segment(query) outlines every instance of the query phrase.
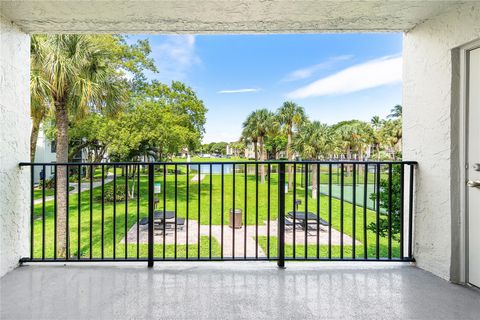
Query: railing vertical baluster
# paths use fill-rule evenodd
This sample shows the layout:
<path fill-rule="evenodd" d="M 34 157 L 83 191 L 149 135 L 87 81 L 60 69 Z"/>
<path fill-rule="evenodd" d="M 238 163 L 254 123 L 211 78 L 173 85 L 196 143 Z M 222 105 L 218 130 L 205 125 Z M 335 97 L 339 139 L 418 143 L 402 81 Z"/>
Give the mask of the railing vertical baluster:
<path fill-rule="evenodd" d="M 209 170 L 210 175 L 209 176 L 210 179 L 209 184 L 209 258 L 211 261 L 212 257 L 212 184 L 213 182 L 212 177 L 212 173 L 213 167 L 212 163 L 210 163 Z"/>
<path fill-rule="evenodd" d="M 70 240 L 69 211 L 69 194 L 70 196 L 69 187 L 69 165 L 66 165 L 66 193 L 66 232 L 65 236 L 66 248 L 66 260 L 69 260 L 70 252 Z"/>
<path fill-rule="evenodd" d="M 340 258 L 343 259 L 344 255 L 344 163 L 341 163 L 341 168 L 340 173 L 341 175 L 340 180 Z"/>
<path fill-rule="evenodd" d="M 178 167 L 176 163 L 174 166 L 174 212 L 175 210 L 174 225 L 175 229 L 174 230 L 174 258 L 176 261 L 177 257 L 177 238 L 178 218 Z"/>
<path fill-rule="evenodd" d="M 412 241 L 413 233 L 413 203 L 414 181 L 414 173 L 415 167 L 412 163 L 410 166 L 409 188 L 409 218 L 408 216 L 409 222 L 408 245 L 408 256 L 409 260 L 413 259 L 412 249 L 413 245 Z"/>
<path fill-rule="evenodd" d="M 54 239 L 53 243 L 54 249 L 53 248 L 54 260 L 58 259 L 57 258 L 57 165 L 53 165 L 54 169 L 54 179 L 53 177 L 54 185 L 54 193 L 53 197 L 54 205 Z"/>
<path fill-rule="evenodd" d="M 46 186 L 45 182 L 46 178 L 46 167 L 44 164 L 42 167 L 43 172 L 42 187 L 42 260 L 46 259 L 45 258 L 45 190 Z"/>
<path fill-rule="evenodd" d="M 139 259 L 140 253 L 140 245 L 139 247 L 140 241 L 139 243 L 140 232 L 139 228 L 140 228 L 140 191 L 141 193 L 140 186 L 140 172 L 141 168 L 139 164 L 137 170 L 137 215 L 136 222 L 137 220 L 136 227 L 136 232 L 137 245 L 136 252 L 137 260 Z"/>
<path fill-rule="evenodd" d="M 363 237 L 364 255 L 364 259 L 368 259 L 368 253 L 367 232 L 367 206 L 368 186 L 368 182 L 369 168 L 368 164 L 365 164 L 364 173 L 364 178 L 363 199 Z"/>
<path fill-rule="evenodd" d="M 304 168 L 305 189 L 304 192 L 305 200 L 304 207 L 305 205 L 304 212 L 304 219 L 305 217 L 304 224 L 305 230 L 304 245 L 305 247 L 304 252 L 304 256 L 306 260 L 308 256 L 308 184 L 308 165 L 309 164 L 305 163 Z"/>
<path fill-rule="evenodd" d="M 388 259 L 391 260 L 392 258 L 392 164 L 389 164 L 388 167 Z"/>
<path fill-rule="evenodd" d="M 34 174 L 35 166 L 33 165 L 31 166 L 30 177 L 30 181 L 31 189 L 30 187 L 31 204 L 30 225 L 30 258 L 33 259 L 34 257 L 34 208 L 35 210 L 34 203 Z"/>
<path fill-rule="evenodd" d="M 223 261 L 224 252 L 223 254 L 224 248 L 224 165 L 222 162 L 221 167 L 221 258 Z"/>
<path fill-rule="evenodd" d="M 268 176 L 267 195 L 267 258 L 270 259 L 270 220 L 271 200 L 271 166 L 272 165 L 268 164 L 267 171 Z"/>
<path fill-rule="evenodd" d="M 116 183 L 116 168 L 117 168 L 115 164 L 113 166 L 113 259 L 116 259 Z"/>
<path fill-rule="evenodd" d="M 255 182 L 256 186 L 255 191 L 255 237 L 255 258 L 258 259 L 258 248 L 259 244 L 258 239 L 258 212 L 259 192 L 258 178 L 259 172 L 258 167 L 258 163 L 256 163 L 255 166 Z"/>
<path fill-rule="evenodd" d="M 162 250 L 163 260 L 165 260 L 166 256 L 166 211 L 167 207 L 166 203 L 167 185 L 166 177 L 168 172 L 166 164 L 163 164 L 163 246 Z"/>
<path fill-rule="evenodd" d="M 400 260 L 404 260 L 405 255 L 404 254 L 404 199 L 405 195 L 404 190 L 404 182 L 405 184 L 404 178 L 405 170 L 404 165 L 402 162 L 400 169 L 400 203 L 401 201 L 400 208 L 400 233 L 399 237 L 400 241 Z"/>
<path fill-rule="evenodd" d="M 244 259 L 246 259 L 247 255 L 246 253 L 247 249 L 247 202 L 247 165 L 245 162 L 244 167 Z"/>
<path fill-rule="evenodd" d="M 293 212 L 293 259 L 297 258 L 296 257 L 296 229 L 297 221 L 296 216 L 297 212 L 296 207 L 296 183 L 297 185 L 296 178 L 297 174 L 296 163 L 294 163 L 293 166 L 293 196 L 292 200 Z"/>
<path fill-rule="evenodd" d="M 125 165 L 125 212 L 124 223 L 125 243 L 125 259 L 129 258 L 128 257 L 128 202 L 129 194 L 128 185 L 129 187 L 128 180 L 128 173 L 129 175 L 128 165 Z"/>
<path fill-rule="evenodd" d="M 162 250 L 163 260 L 165 260 L 165 257 L 167 245 L 166 239 L 167 233 L 167 181 L 167 165 L 163 163 L 163 216 L 163 246 Z"/>
<path fill-rule="evenodd" d="M 352 240 L 352 259 L 356 259 L 356 187 L 357 171 L 356 164 L 353 164 L 352 187 L 352 231 L 353 235 Z"/>
<path fill-rule="evenodd" d="M 328 258 L 331 259 L 332 255 L 332 246 L 331 242 L 332 238 L 332 165 L 333 164 L 329 163 L 329 167 L 328 194 L 328 220 L 329 224 L 328 229 Z"/>
<path fill-rule="evenodd" d="M 105 215 L 105 200 L 105 171 L 105 166 L 103 163 L 101 166 L 101 176 L 102 174 L 101 181 L 101 258 L 103 261 L 104 257 L 104 235 Z M 107 172 L 108 174 L 108 169 Z"/>
<path fill-rule="evenodd" d="M 278 259 L 277 264 L 279 268 L 285 268 L 285 242 L 284 244 L 285 238 L 285 163 L 280 163 L 278 167 L 279 170 L 278 175 L 278 251 Z"/>
<path fill-rule="evenodd" d="M 233 187 L 232 194 L 233 192 L 232 202 L 233 206 L 232 208 L 234 217 L 229 219 L 232 219 L 232 258 L 234 261 L 235 257 L 235 213 L 235 164 L 233 162 Z M 231 213 L 230 213 L 231 215 L 233 214 Z"/>
<path fill-rule="evenodd" d="M 90 204 L 89 209 L 90 209 L 89 226 L 89 249 L 90 255 L 89 253 L 89 258 L 92 259 L 93 253 L 92 255 L 93 246 L 92 242 L 93 230 L 93 220 L 92 222 L 93 216 L 93 178 L 94 174 L 93 173 L 94 167 L 90 163 L 89 168 L 89 174 L 90 172 L 89 178 L 90 182 L 89 187 L 89 200 Z"/>
<path fill-rule="evenodd" d="M 320 185 L 321 173 L 320 169 L 321 169 L 319 162 L 316 165 L 316 172 L 317 170 L 316 177 L 316 201 L 317 227 L 316 252 L 316 258 L 319 259 L 320 257 Z M 312 182 L 312 193 L 313 191 L 313 180 Z"/>
<path fill-rule="evenodd" d="M 380 215 L 380 191 L 381 193 L 380 184 L 381 166 L 378 162 L 376 168 L 376 259 L 379 260 L 380 256 L 380 237 L 379 233 Z"/>
<path fill-rule="evenodd" d="M 78 165 L 78 176 L 77 189 L 78 187 L 77 198 L 78 219 L 77 228 L 77 260 L 80 260 L 81 252 L 81 178 L 82 180 L 81 174 L 82 166 Z"/>
<path fill-rule="evenodd" d="M 148 166 L 148 267 L 153 267 L 154 263 L 154 164 L 149 163 Z"/>
<path fill-rule="evenodd" d="M 197 216 L 198 220 L 197 227 L 197 244 L 198 242 L 197 251 L 197 260 L 200 260 L 201 244 L 200 231 L 202 230 L 200 229 L 201 223 L 201 166 L 199 163 L 198 168 L 198 173 L 197 175 L 198 179 L 197 198 L 198 196 L 197 202 L 198 200 Z"/>
<path fill-rule="evenodd" d="M 185 248 L 186 254 L 186 259 L 188 259 L 189 255 L 189 192 L 189 185 L 190 167 L 188 163 L 186 165 L 186 250 Z"/>

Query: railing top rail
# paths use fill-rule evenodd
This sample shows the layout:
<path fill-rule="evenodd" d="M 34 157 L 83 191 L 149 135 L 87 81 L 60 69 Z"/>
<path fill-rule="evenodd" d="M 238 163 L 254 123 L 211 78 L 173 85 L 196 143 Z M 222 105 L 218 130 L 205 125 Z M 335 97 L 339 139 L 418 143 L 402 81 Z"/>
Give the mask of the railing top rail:
<path fill-rule="evenodd" d="M 252 164 L 250 165 L 259 164 L 332 164 L 373 164 L 371 165 L 380 164 L 386 164 L 384 165 L 393 164 L 418 165 L 418 161 L 365 161 L 343 160 L 317 160 L 291 161 L 271 160 L 269 161 L 222 161 L 216 162 L 212 161 L 200 162 L 202 161 L 186 162 L 137 162 L 133 161 L 127 162 L 66 162 L 62 163 L 52 162 L 38 162 L 40 163 L 23 162 L 19 163 L 19 167 L 28 166 L 41 166 L 45 165 L 54 166 L 75 166 L 82 165 L 80 166 L 93 165 L 119 165 L 117 166 L 126 165 L 199 165 L 207 165 L 214 164 L 212 165 L 231 164 L 239 165 Z"/>

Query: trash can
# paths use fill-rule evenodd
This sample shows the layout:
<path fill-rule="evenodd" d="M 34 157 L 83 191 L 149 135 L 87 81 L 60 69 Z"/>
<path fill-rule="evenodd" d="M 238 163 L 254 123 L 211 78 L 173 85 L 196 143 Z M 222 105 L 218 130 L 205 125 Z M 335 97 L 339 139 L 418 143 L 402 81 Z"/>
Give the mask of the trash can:
<path fill-rule="evenodd" d="M 229 227 L 231 228 L 235 228 L 237 229 L 242 227 L 242 210 L 240 209 L 234 209 L 236 210 L 230 209 L 229 220 Z"/>

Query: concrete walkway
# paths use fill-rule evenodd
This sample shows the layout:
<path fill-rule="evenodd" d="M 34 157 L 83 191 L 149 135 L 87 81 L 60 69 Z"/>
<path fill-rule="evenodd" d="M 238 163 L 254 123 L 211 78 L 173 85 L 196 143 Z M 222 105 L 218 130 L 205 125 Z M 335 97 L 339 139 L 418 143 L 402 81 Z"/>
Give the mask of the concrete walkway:
<path fill-rule="evenodd" d="M 246 257 L 255 257 L 257 248 L 256 238 L 257 230 L 255 225 L 247 225 L 246 232 L 246 248 L 245 245 L 245 226 L 239 229 L 232 230 L 227 224 L 223 229 L 223 253 L 224 257 L 232 257 L 233 253 L 236 257 L 243 257 L 246 252 Z M 311 231 L 306 234 L 304 230 L 295 229 L 295 243 L 299 245 L 304 245 L 305 241 L 305 234 L 307 237 L 307 244 L 317 244 L 317 235 L 316 231 Z M 198 222 L 195 220 L 188 220 L 188 244 L 194 244 L 198 243 Z M 148 231 L 147 224 L 139 227 L 139 243 L 144 244 L 148 244 Z M 177 244 L 184 245 L 187 243 L 187 227 L 186 223 L 183 229 L 177 231 Z M 212 237 L 216 239 L 218 243 L 221 243 L 222 235 L 222 229 L 221 225 L 212 225 L 211 232 Z M 127 234 L 127 239 L 128 243 L 137 243 L 137 224 L 134 224 Z M 319 233 L 319 241 L 320 245 L 324 245 L 328 244 L 328 227 L 323 227 Z M 332 227 L 332 234 L 331 245 L 340 245 L 342 234 L 337 230 Z M 173 230 L 169 230 L 165 236 L 165 244 L 175 244 L 175 234 Z M 268 236 L 268 226 L 265 220 L 263 225 L 258 225 L 258 236 Z M 285 233 L 285 240 L 286 244 L 293 244 L 293 230 L 287 230 Z M 200 236 L 210 236 L 210 229 L 208 225 L 200 225 Z M 270 221 L 270 235 L 277 237 L 277 221 Z M 159 230 L 155 235 L 154 240 L 156 244 L 163 244 L 163 233 Z M 343 234 L 344 245 L 351 245 L 353 240 L 350 236 Z M 258 257 L 266 257 L 266 255 L 258 244 Z M 235 236 L 235 247 L 233 252 L 233 239 Z M 120 241 L 125 244 L 125 237 Z M 356 245 L 361 245 L 361 242 L 356 241 Z"/>
<path fill-rule="evenodd" d="M 157 262 L 153 269 L 148 269 L 145 264 L 119 263 L 112 265 L 101 264 L 33 265 L 18 268 L 0 279 L 0 318 L 5 319 L 231 319 L 442 319 L 480 319 L 480 293 L 473 289 L 449 283 L 422 270 L 409 265 L 386 263 L 341 263 L 287 262 L 285 270 L 278 269 L 275 263 L 262 262 L 184 263 Z"/>
<path fill-rule="evenodd" d="M 74 182 L 75 183 L 69 183 L 69 186 L 74 188 L 68 192 L 70 195 L 79 193 L 78 192 L 78 183 Z M 81 192 L 86 191 L 90 189 L 90 182 L 82 182 L 80 185 Z M 104 184 L 107 184 L 113 181 L 113 174 L 109 174 L 104 180 Z M 92 183 L 93 189 L 94 189 L 98 187 L 101 187 L 102 183 L 101 181 L 95 181 Z M 49 196 L 45 197 L 45 202 L 49 201 L 54 200 L 54 196 Z M 38 200 L 34 200 L 34 204 L 41 204 L 43 201 L 43 199 L 36 199 Z"/>
<path fill-rule="evenodd" d="M 200 176 L 197 174 L 193 176 L 191 180 L 191 182 L 194 182 L 203 181 L 206 175 L 204 174 L 200 174 Z"/>

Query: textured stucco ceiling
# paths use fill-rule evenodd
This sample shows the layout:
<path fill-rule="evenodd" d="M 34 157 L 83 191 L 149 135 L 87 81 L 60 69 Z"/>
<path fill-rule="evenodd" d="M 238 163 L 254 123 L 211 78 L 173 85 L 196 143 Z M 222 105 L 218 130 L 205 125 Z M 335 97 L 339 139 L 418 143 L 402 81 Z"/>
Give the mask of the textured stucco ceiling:
<path fill-rule="evenodd" d="M 279 0 L 275 1 L 263 0 L 204 0 L 160 0 L 156 1 L 1 1 L 1 13 L 27 32 L 105 32 L 158 33 L 267 33 L 367 31 L 406 31 L 418 24 L 446 10 L 451 6 L 464 1 L 397 1 L 379 0 L 355 1 L 334 0 L 324 1 Z"/>

